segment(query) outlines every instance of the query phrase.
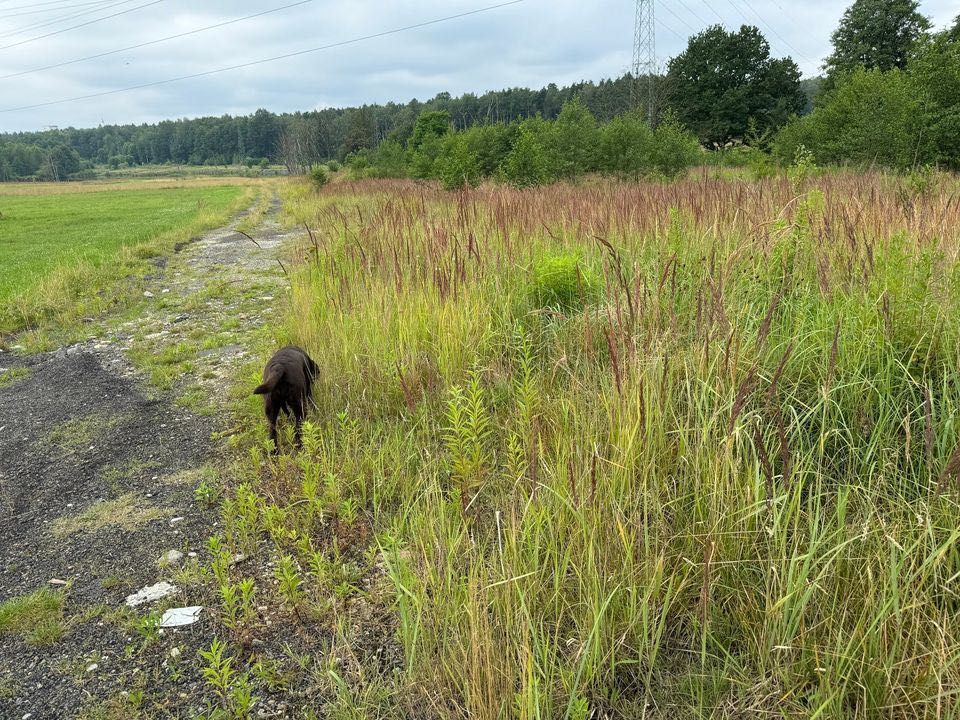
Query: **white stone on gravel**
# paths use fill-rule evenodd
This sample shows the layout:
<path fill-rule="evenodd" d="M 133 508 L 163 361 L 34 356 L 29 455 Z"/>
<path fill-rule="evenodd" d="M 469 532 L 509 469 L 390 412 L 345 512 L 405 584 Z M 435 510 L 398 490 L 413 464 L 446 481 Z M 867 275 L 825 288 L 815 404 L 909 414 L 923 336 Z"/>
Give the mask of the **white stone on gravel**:
<path fill-rule="evenodd" d="M 184 556 L 182 552 L 174 549 L 171 549 L 160 558 L 160 562 L 163 564 L 174 564 L 179 562 Z"/>
<path fill-rule="evenodd" d="M 129 595 L 126 599 L 126 604 L 131 607 L 136 607 L 142 604 L 151 602 L 168 596 L 176 592 L 176 587 L 166 581 L 162 581 L 151 586 L 144 587 L 136 593 Z"/>
<path fill-rule="evenodd" d="M 190 607 L 173 608 L 166 610 L 161 618 L 160 627 L 167 628 L 183 626 L 193 624 L 199 620 L 199 616 L 203 608 L 200 606 L 188 606 Z"/>
<path fill-rule="evenodd" d="M 153 293 L 149 291 L 144 291 L 143 296 L 144 294 L 144 297 L 150 298 L 154 297 L 154 293 Z"/>

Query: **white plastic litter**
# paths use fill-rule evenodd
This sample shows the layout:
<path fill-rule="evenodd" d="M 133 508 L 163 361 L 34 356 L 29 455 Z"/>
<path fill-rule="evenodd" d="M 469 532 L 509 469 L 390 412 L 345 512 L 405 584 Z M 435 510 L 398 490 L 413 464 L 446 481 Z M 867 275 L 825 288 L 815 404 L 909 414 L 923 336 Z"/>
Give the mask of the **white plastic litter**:
<path fill-rule="evenodd" d="M 161 618 L 160 627 L 163 628 L 178 627 L 193 624 L 199 620 L 199 616 L 203 608 L 200 606 L 189 606 L 191 607 L 174 608 L 166 610 Z"/>

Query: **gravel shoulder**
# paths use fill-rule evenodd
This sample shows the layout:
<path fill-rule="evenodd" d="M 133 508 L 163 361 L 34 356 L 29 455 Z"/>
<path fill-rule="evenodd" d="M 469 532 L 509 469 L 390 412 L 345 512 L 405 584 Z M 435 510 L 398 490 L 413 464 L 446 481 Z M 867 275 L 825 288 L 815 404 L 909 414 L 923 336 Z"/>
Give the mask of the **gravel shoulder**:
<path fill-rule="evenodd" d="M 181 248 L 171 257 L 158 259 L 155 272 L 147 278 L 143 300 L 120 317 L 94 322 L 85 341 L 34 356 L 0 351 L 0 605 L 45 587 L 64 594 L 61 639 L 47 644 L 32 644 L 21 632 L 0 632 L 0 718 L 132 717 L 141 712 L 138 703 L 150 702 L 150 716 L 194 717 L 201 680 L 194 666 L 179 660 L 209 645 L 208 617 L 183 629 L 157 630 L 155 620 L 164 608 L 204 603 L 190 591 L 203 571 L 204 545 L 218 522 L 214 502 L 204 502 L 203 487 L 222 451 L 212 436 L 223 429 L 227 396 L 224 386 L 251 357 L 249 338 L 271 332 L 275 302 L 287 288 L 278 255 L 289 238 L 276 222 L 280 203 L 275 197 L 251 240 L 235 230 L 242 218 Z M 129 610 L 123 601 L 130 593 L 163 580 L 179 588 L 173 594 L 149 606 Z"/>

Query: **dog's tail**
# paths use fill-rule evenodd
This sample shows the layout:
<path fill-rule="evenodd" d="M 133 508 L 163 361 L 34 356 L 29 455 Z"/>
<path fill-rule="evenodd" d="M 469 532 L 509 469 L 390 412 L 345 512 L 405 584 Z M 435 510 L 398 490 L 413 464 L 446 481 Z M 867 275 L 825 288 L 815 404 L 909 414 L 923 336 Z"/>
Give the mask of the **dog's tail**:
<path fill-rule="evenodd" d="M 284 373 L 284 369 L 279 369 L 273 368 L 269 373 L 262 383 L 254 389 L 253 394 L 258 395 L 266 394 L 271 392 L 282 378 Z"/>

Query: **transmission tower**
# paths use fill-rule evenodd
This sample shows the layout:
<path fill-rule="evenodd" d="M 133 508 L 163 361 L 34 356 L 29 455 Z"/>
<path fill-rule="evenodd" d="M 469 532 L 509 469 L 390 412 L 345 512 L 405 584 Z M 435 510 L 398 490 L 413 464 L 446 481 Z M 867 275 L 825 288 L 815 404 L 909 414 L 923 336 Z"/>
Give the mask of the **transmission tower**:
<path fill-rule="evenodd" d="M 654 0 L 636 0 L 634 45 L 632 73 L 633 77 L 633 100 L 634 108 L 646 104 L 649 124 L 655 123 L 655 93 L 654 88 L 656 68 L 654 9 Z"/>

